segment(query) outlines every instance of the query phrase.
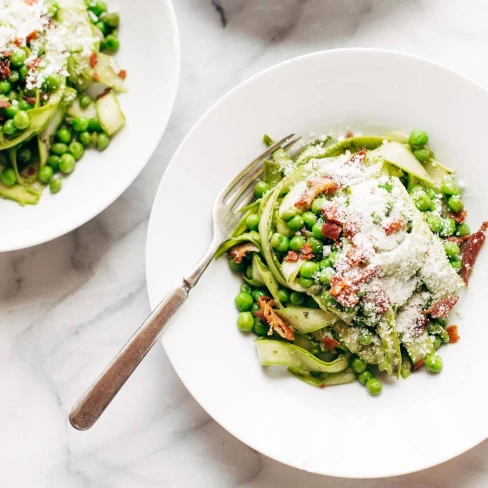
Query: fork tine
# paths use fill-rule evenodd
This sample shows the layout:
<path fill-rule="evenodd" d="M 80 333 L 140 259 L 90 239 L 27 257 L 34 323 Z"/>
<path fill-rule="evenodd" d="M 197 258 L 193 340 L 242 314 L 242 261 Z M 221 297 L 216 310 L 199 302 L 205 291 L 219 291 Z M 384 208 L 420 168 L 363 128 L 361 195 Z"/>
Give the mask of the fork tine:
<path fill-rule="evenodd" d="M 251 185 L 248 189 L 241 197 L 238 203 L 236 208 L 235 206 L 234 212 L 240 212 L 242 208 L 243 208 L 247 205 L 250 204 L 254 197 L 254 189 Z"/>
<path fill-rule="evenodd" d="M 232 207 L 239 199 L 242 195 L 249 187 L 249 186 L 254 184 L 258 176 L 262 174 L 264 170 L 264 166 L 258 166 L 252 170 L 242 179 L 240 184 L 236 188 L 233 194 L 228 198 L 226 203 Z"/>
<path fill-rule="evenodd" d="M 269 147 L 259 156 L 254 160 L 245 168 L 224 188 L 219 196 L 224 199 L 232 189 L 239 183 L 242 178 L 246 176 L 249 171 L 250 171 L 264 159 L 267 157 L 278 148 L 286 141 L 294 136 L 294 134 L 291 134 L 286 137 L 275 143 Z"/>
<path fill-rule="evenodd" d="M 296 143 L 302 139 L 302 138 L 303 137 L 299 136 L 294 139 L 290 141 L 286 144 L 281 147 L 286 151 L 290 148 Z"/>

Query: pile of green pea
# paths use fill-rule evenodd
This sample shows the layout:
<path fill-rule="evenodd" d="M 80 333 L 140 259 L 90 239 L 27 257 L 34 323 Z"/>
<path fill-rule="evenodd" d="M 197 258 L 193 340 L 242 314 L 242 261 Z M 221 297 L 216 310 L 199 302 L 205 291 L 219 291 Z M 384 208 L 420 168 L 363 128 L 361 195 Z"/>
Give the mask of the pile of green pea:
<path fill-rule="evenodd" d="M 441 216 L 444 209 L 451 212 L 456 213 L 462 212 L 464 208 L 464 204 L 460 196 L 460 190 L 452 176 L 446 176 L 442 181 L 438 190 L 418 184 L 408 189 L 416 206 L 420 211 L 425 212 L 424 217 L 431 230 L 442 238 L 446 238 L 451 236 L 462 237 L 469 236 L 471 232 L 469 226 L 465 223 L 458 224 L 454 219 L 448 216 L 444 217 Z M 420 162 L 426 162 L 432 155 L 431 151 L 424 147 L 428 140 L 428 136 L 425 131 L 415 130 L 410 134 L 409 141 L 415 155 Z M 445 240 L 444 247 L 447 255 L 452 266 L 456 271 L 460 271 L 462 267 L 462 260 L 460 256 L 460 247 L 456 242 L 452 242 Z"/>
<path fill-rule="evenodd" d="M 103 34 L 104 38 L 101 42 L 100 49 L 109 51 L 113 53 L 119 49 L 120 43 L 117 34 L 117 30 L 120 21 L 119 14 L 115 12 L 108 13 L 107 9 L 107 5 L 105 1 L 101 0 L 85 0 L 89 13 L 90 22 L 97 27 L 99 31 Z"/>

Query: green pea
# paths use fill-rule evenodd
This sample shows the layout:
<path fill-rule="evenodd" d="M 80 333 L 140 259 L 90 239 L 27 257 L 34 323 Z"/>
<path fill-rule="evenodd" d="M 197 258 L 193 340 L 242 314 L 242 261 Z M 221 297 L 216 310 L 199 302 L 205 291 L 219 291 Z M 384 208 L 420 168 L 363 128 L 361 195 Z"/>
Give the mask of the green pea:
<path fill-rule="evenodd" d="M 85 150 L 83 146 L 80 142 L 74 141 L 69 146 L 69 151 L 74 157 L 76 161 L 80 160 L 83 156 Z"/>
<path fill-rule="evenodd" d="M 20 109 L 18 105 L 10 105 L 9 107 L 5 108 L 5 113 L 8 118 L 11 119 L 20 111 Z"/>
<path fill-rule="evenodd" d="M 437 233 L 441 230 L 443 221 L 441 217 L 440 216 L 436 214 L 431 213 L 427 215 L 426 215 L 425 219 L 427 223 L 432 231 L 432 232 Z"/>
<path fill-rule="evenodd" d="M 91 11 L 98 17 L 102 14 L 107 11 L 107 5 L 105 1 L 101 0 L 90 0 L 86 3 L 88 4 L 88 9 Z"/>
<path fill-rule="evenodd" d="M 110 34 L 105 37 L 105 48 L 110 51 L 115 52 L 119 49 L 120 45 L 120 43 L 118 39 L 114 35 Z"/>
<path fill-rule="evenodd" d="M 313 225 L 312 230 L 312 234 L 314 238 L 319 239 L 323 239 L 322 230 L 323 223 L 317 223 Z"/>
<path fill-rule="evenodd" d="M 87 118 L 81 117 L 75 117 L 73 120 L 72 124 L 73 128 L 76 132 L 82 132 L 87 131 L 89 125 L 89 121 Z"/>
<path fill-rule="evenodd" d="M 326 268 L 321 271 L 320 272 L 318 278 L 320 283 L 327 284 L 331 283 L 330 282 L 330 278 L 335 274 L 335 271 L 331 268 Z"/>
<path fill-rule="evenodd" d="M 32 157 L 32 151 L 28 148 L 24 147 L 18 151 L 17 156 L 20 162 L 26 163 L 29 162 Z"/>
<path fill-rule="evenodd" d="M 61 190 L 62 186 L 62 182 L 61 178 L 57 177 L 58 178 L 53 178 L 50 183 L 50 191 L 52 194 L 56 194 L 57 193 Z"/>
<path fill-rule="evenodd" d="M 437 349 L 441 346 L 442 342 L 442 340 L 441 339 L 437 337 L 433 342 L 433 345 L 435 349 Z"/>
<path fill-rule="evenodd" d="M 17 181 L 17 179 L 15 171 L 11 168 L 4 168 L 0 174 L 0 180 L 4 185 L 9 186 L 13 186 Z"/>
<path fill-rule="evenodd" d="M 444 248 L 446 253 L 449 258 L 455 257 L 460 253 L 460 249 L 459 245 L 455 242 L 449 242 L 449 241 L 444 243 Z"/>
<path fill-rule="evenodd" d="M 60 75 L 56 73 L 52 73 L 45 77 L 44 81 L 43 86 L 46 90 L 46 91 L 51 92 L 55 90 L 60 87 L 61 81 L 61 77 Z"/>
<path fill-rule="evenodd" d="M 247 266 L 247 267 L 245 271 L 245 275 L 248 280 L 252 280 L 253 278 L 253 269 L 252 265 Z"/>
<path fill-rule="evenodd" d="M 365 371 L 367 366 L 365 362 L 358 357 L 354 357 L 351 362 L 351 366 L 354 371 L 358 374 L 359 374 Z"/>
<path fill-rule="evenodd" d="M 280 233 L 274 233 L 272 237 L 271 238 L 270 243 L 273 249 L 277 249 L 277 248 L 281 242 L 281 241 L 283 237 Z"/>
<path fill-rule="evenodd" d="M 440 189 L 443 194 L 447 195 L 457 195 L 460 193 L 458 188 L 453 178 L 451 177 L 446 177 L 442 180 Z"/>
<path fill-rule="evenodd" d="M 288 252 L 289 248 L 289 240 L 287 237 L 283 236 L 279 244 L 276 248 L 277 251 L 283 253 Z"/>
<path fill-rule="evenodd" d="M 371 371 L 367 370 L 364 371 L 358 375 L 358 380 L 359 380 L 361 384 L 365 385 L 369 379 L 370 379 L 374 377 Z"/>
<path fill-rule="evenodd" d="M 301 214 L 301 212 L 298 208 L 294 207 L 287 208 L 289 209 L 284 210 L 281 216 L 283 220 L 288 221 L 293 217 Z"/>
<path fill-rule="evenodd" d="M 296 306 L 301 305 L 304 303 L 305 299 L 303 294 L 295 291 L 291 293 L 290 298 L 290 302 L 294 305 Z"/>
<path fill-rule="evenodd" d="M 336 300 L 332 297 L 328 291 L 324 291 L 320 296 L 321 303 L 326 307 L 335 307 L 338 305 L 337 304 Z"/>
<path fill-rule="evenodd" d="M 54 154 L 52 154 L 48 157 L 47 161 L 47 165 L 49 165 L 53 170 L 54 171 L 58 171 L 59 167 L 59 156 Z"/>
<path fill-rule="evenodd" d="M 254 303 L 252 295 L 248 293 L 240 292 L 235 298 L 235 304 L 238 310 L 242 312 L 249 312 L 252 308 L 253 303 Z"/>
<path fill-rule="evenodd" d="M 253 331 L 256 335 L 261 336 L 266 336 L 268 335 L 269 327 L 264 324 L 260 319 L 256 318 L 255 318 L 254 322 Z"/>
<path fill-rule="evenodd" d="M 440 356 L 435 353 L 434 354 L 430 354 L 425 360 L 425 365 L 428 370 L 429 371 L 433 373 L 438 373 L 442 370 L 443 366 L 443 362 Z"/>
<path fill-rule="evenodd" d="M 325 258 L 321 260 L 319 264 L 321 270 L 332 267 L 332 262 L 327 258 Z"/>
<path fill-rule="evenodd" d="M 254 319 L 253 315 L 249 312 L 242 312 L 238 314 L 237 321 L 237 325 L 240 330 L 246 332 L 248 332 L 252 330 L 254 326 Z"/>
<path fill-rule="evenodd" d="M 38 178 L 41 182 L 46 184 L 50 182 L 53 176 L 53 170 L 51 166 L 47 165 L 46 165 L 40 169 L 38 174 Z"/>
<path fill-rule="evenodd" d="M 463 237 L 471 235 L 470 228 L 467 224 L 463 223 L 457 226 L 456 232 L 456 236 Z"/>
<path fill-rule="evenodd" d="M 307 227 L 312 228 L 316 222 L 317 220 L 317 215 L 310 211 L 306 211 L 302 216 L 304 222 Z"/>
<path fill-rule="evenodd" d="M 366 382 L 366 388 L 369 393 L 374 396 L 376 396 L 380 394 L 382 390 L 382 384 L 378 379 L 373 377 L 373 378 L 368 379 Z"/>
<path fill-rule="evenodd" d="M 57 1 L 55 0 L 47 0 L 44 5 L 46 9 L 46 12 L 47 16 L 52 17 L 50 18 L 54 17 L 59 9 L 59 5 Z"/>
<path fill-rule="evenodd" d="M 426 192 L 430 199 L 434 201 L 438 199 L 439 197 L 439 195 L 437 191 L 433 188 L 432 188 L 428 187 L 430 188 L 425 188 L 424 191 Z"/>
<path fill-rule="evenodd" d="M 52 152 L 57 155 L 61 155 L 65 154 L 68 150 L 68 146 L 64 143 L 54 143 L 51 147 L 51 152 Z"/>
<path fill-rule="evenodd" d="M 269 296 L 269 293 L 267 293 L 267 290 L 259 289 L 253 290 L 251 294 L 256 302 L 262 297 L 265 296 Z"/>
<path fill-rule="evenodd" d="M 440 233 L 441 236 L 446 237 L 450 236 L 454 234 L 456 230 L 456 222 L 451 218 L 446 218 L 444 219 L 443 220 L 442 225 Z"/>
<path fill-rule="evenodd" d="M 318 270 L 318 264 L 312 261 L 307 261 L 302 264 L 302 265 L 300 269 L 300 275 L 306 278 L 312 278 Z"/>
<path fill-rule="evenodd" d="M 428 141 L 428 135 L 425 131 L 419 130 L 415 130 L 410 133 L 409 139 L 409 143 L 413 146 L 417 147 L 420 146 L 424 146 Z"/>
<path fill-rule="evenodd" d="M 22 66 L 25 62 L 27 57 L 26 51 L 22 49 L 18 48 L 16 48 L 12 53 L 10 57 L 10 62 L 14 67 L 18 67 Z"/>
<path fill-rule="evenodd" d="M 81 107 L 84 108 L 88 107 L 91 104 L 92 100 L 90 96 L 85 94 L 81 96 L 79 102 Z"/>
<path fill-rule="evenodd" d="M 87 146 L 91 143 L 91 135 L 88 131 L 84 131 L 86 132 L 83 132 L 78 135 L 78 139 L 82 145 Z"/>
<path fill-rule="evenodd" d="M 337 252 L 333 251 L 327 257 L 327 258 L 330 262 L 333 267 L 335 265 L 337 261 L 339 256 Z"/>
<path fill-rule="evenodd" d="M 107 24 L 103 21 L 101 20 L 97 22 L 96 21 L 95 25 L 102 33 L 105 37 L 108 33 L 108 29 L 109 31 Z M 103 42 L 103 46 L 105 47 L 105 39 Z"/>
<path fill-rule="evenodd" d="M 303 276 L 300 276 L 298 280 L 298 282 L 301 286 L 305 288 L 309 288 L 314 284 L 314 280 L 310 278 L 307 278 Z"/>
<path fill-rule="evenodd" d="M 243 283 L 240 288 L 240 291 L 243 292 L 248 293 L 252 293 L 253 289 L 251 285 L 247 283 Z"/>
<path fill-rule="evenodd" d="M 450 259 L 450 263 L 453 268 L 456 272 L 459 272 L 462 268 L 462 259 L 458 257 L 455 257 Z"/>
<path fill-rule="evenodd" d="M 228 258 L 228 264 L 231 270 L 234 271 L 239 272 L 243 270 L 245 266 L 245 262 L 241 261 L 240 263 L 237 263 L 233 260 L 235 259 L 230 258 L 229 260 Z"/>
<path fill-rule="evenodd" d="M 426 211 L 430 209 L 432 204 L 431 200 L 425 192 L 421 190 L 417 190 L 413 195 L 412 198 L 417 208 L 422 211 Z"/>
<path fill-rule="evenodd" d="M 20 77 L 19 72 L 17 71 L 12 70 L 9 75 L 8 80 L 11 84 L 17 83 Z"/>
<path fill-rule="evenodd" d="M 91 132 L 103 132 L 103 128 L 101 126 L 100 122 L 98 118 L 91 118 L 89 119 L 89 123 L 88 130 Z"/>
<path fill-rule="evenodd" d="M 29 71 L 29 68 L 26 66 L 24 65 L 20 67 L 19 72 L 19 73 L 23 80 L 26 77 Z"/>
<path fill-rule="evenodd" d="M 254 312 L 258 310 L 261 310 L 260 306 L 256 303 L 253 303 L 253 305 L 251 311 L 252 312 Z"/>
<path fill-rule="evenodd" d="M 259 215 L 255 214 L 250 214 L 245 220 L 246 225 L 249 230 L 257 230 L 259 226 L 259 222 L 260 220 Z"/>
<path fill-rule="evenodd" d="M 312 248 L 313 253 L 318 253 L 322 252 L 323 248 L 323 243 L 319 240 L 313 237 L 311 237 L 307 240 L 307 244 Z"/>
<path fill-rule="evenodd" d="M 364 330 L 360 332 L 358 336 L 358 341 L 360 345 L 366 346 L 370 345 L 373 339 L 373 337 L 371 333 L 368 331 Z"/>
<path fill-rule="evenodd" d="M 326 204 L 327 200 L 326 198 L 322 197 L 317 197 L 313 202 L 311 208 L 312 212 L 316 214 L 321 214 L 322 212 L 322 207 Z"/>
<path fill-rule="evenodd" d="M 118 27 L 120 22 L 120 18 L 118 13 L 105 13 L 101 16 L 103 20 L 109 27 L 114 28 Z"/>
<path fill-rule="evenodd" d="M 422 149 L 415 149 L 413 153 L 417 160 L 421 162 L 425 162 L 426 161 L 430 158 L 430 152 L 429 150 L 425 148 L 420 148 Z"/>
<path fill-rule="evenodd" d="M 383 188 L 384 189 L 390 193 L 392 192 L 393 188 L 392 184 L 390 183 L 382 183 L 378 185 L 379 188 Z"/>
<path fill-rule="evenodd" d="M 263 197 L 265 193 L 267 193 L 270 189 L 270 185 L 267 183 L 263 181 L 258 181 L 255 186 L 254 188 L 254 192 L 255 196 L 259 198 Z"/>
<path fill-rule="evenodd" d="M 72 134 L 70 130 L 65 127 L 62 127 L 56 131 L 56 139 L 60 142 L 65 144 L 69 144 L 70 143 L 72 138 Z"/>
<path fill-rule="evenodd" d="M 27 112 L 21 111 L 20 111 L 16 114 L 15 115 L 13 119 L 12 119 L 15 126 L 18 130 L 24 130 L 28 128 L 30 124 L 30 116 Z"/>
<path fill-rule="evenodd" d="M 0 82 L 0 93 L 5 94 L 7 94 L 11 89 L 11 84 L 9 81 L 5 80 L 1 81 Z"/>
<path fill-rule="evenodd" d="M 449 198 L 447 202 L 448 207 L 454 212 L 456 213 L 460 212 L 464 209 L 464 205 L 462 201 L 458 195 L 454 195 Z"/>
<path fill-rule="evenodd" d="M 18 102 L 18 106 L 20 110 L 24 110 L 24 111 L 32 109 L 34 106 L 25 100 L 23 99 L 22 99 Z"/>
<path fill-rule="evenodd" d="M 277 297 L 279 301 L 283 304 L 285 304 L 289 302 L 290 300 L 290 293 L 285 289 L 280 289 L 277 294 Z"/>
<path fill-rule="evenodd" d="M 98 136 L 96 146 L 99 151 L 102 151 L 107 148 L 110 142 L 110 139 L 108 135 L 104 133 L 99 133 Z"/>
<path fill-rule="evenodd" d="M 75 159 L 72 155 L 68 153 L 64 153 L 60 158 L 59 163 L 59 170 L 64 174 L 71 174 L 75 169 L 76 163 Z"/>
<path fill-rule="evenodd" d="M 17 129 L 12 119 L 10 119 L 5 122 L 3 127 L 3 131 L 5 135 L 10 136 L 14 135 L 17 131 Z"/>
<path fill-rule="evenodd" d="M 305 243 L 305 238 L 301 236 L 295 236 L 291 238 L 290 243 L 290 249 L 294 251 L 300 251 L 300 250 Z"/>

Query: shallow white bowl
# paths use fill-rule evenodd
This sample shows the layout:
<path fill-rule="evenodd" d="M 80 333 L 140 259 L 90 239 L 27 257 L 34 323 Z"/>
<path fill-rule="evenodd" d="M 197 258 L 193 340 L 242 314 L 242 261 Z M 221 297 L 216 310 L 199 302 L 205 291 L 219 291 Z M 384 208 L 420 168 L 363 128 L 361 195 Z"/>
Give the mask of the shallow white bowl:
<path fill-rule="evenodd" d="M 127 70 L 126 82 L 129 91 L 118 97 L 126 118 L 126 125 L 112 140 L 109 147 L 102 153 L 93 150 L 88 150 L 73 174 L 63 180 L 63 190 L 56 195 L 51 195 L 49 189 L 45 190 L 39 203 L 35 206 L 21 207 L 14 202 L 0 199 L 0 211 L 3 229 L 0 235 L 0 252 L 21 249 L 45 242 L 60 236 L 82 225 L 105 209 L 133 182 L 146 164 L 161 138 L 170 117 L 176 95 L 180 66 L 180 47 L 176 18 L 171 0 L 147 0 L 142 9 L 140 3 L 129 0 L 108 1 L 109 7 L 120 11 L 121 23 L 119 34 L 121 47 L 115 58 L 120 67 Z"/>
<path fill-rule="evenodd" d="M 193 396 L 216 421 L 247 445 L 283 463 L 318 473 L 347 477 L 381 477 L 399 475 L 436 465 L 467 450 L 488 437 L 486 378 L 488 329 L 484 315 L 483 289 L 488 283 L 488 249 L 482 251 L 467 294 L 462 298 L 453 317 L 462 338 L 458 344 L 440 349 L 445 368 L 437 377 L 421 370 L 406 381 L 388 380 L 380 397 L 371 397 L 359 383 L 322 389 L 310 387 L 278 368 L 260 368 L 251 335 L 240 334 L 235 325 L 237 315 L 233 302 L 241 281 L 230 272 L 225 259 L 212 263 L 163 338 L 164 346 L 175 369 Z M 488 217 L 487 168 L 485 158 L 487 94 L 480 86 L 458 74 L 432 62 L 402 54 L 376 50 L 351 49 L 316 53 L 288 61 L 261 73 L 233 90 L 202 117 L 179 147 L 160 185 L 150 221 L 147 246 L 147 279 L 150 302 L 153 308 L 174 283 L 181 282 L 182 276 L 206 248 L 211 239 L 210 210 L 215 196 L 237 171 L 262 151 L 261 136 L 266 132 L 277 138 L 294 131 L 303 134 L 318 127 L 354 127 L 383 126 L 389 129 L 426 129 L 439 159 L 458 170 L 467 187 L 464 197 L 473 229 Z"/>

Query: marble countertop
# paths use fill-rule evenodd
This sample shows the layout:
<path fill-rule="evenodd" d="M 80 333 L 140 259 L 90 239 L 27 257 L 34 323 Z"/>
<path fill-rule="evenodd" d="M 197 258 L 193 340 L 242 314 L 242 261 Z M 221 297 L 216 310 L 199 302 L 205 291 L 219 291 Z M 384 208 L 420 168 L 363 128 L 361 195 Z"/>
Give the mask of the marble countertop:
<path fill-rule="evenodd" d="M 178 0 L 175 4 L 182 42 L 182 67 L 180 88 L 170 124 L 152 159 L 137 180 L 113 205 L 83 227 L 57 240 L 28 250 L 0 255 L 0 478 L 3 486 L 19 488 L 118 488 L 254 486 L 367 488 L 442 487 L 480 488 L 488 486 L 488 441 L 450 462 L 423 472 L 387 480 L 358 481 L 329 478 L 302 472 L 264 457 L 233 438 L 203 411 L 179 381 L 161 346 L 153 349 L 94 429 L 83 434 L 71 428 L 66 418 L 72 405 L 149 312 L 144 273 L 145 240 L 150 209 L 161 175 L 182 138 L 205 110 L 236 84 L 277 62 L 316 50 L 357 46 L 395 49 L 427 57 L 454 68 L 488 87 L 488 28 L 488 3 L 484 0 L 451 1 L 437 0 L 223 0 Z"/>

